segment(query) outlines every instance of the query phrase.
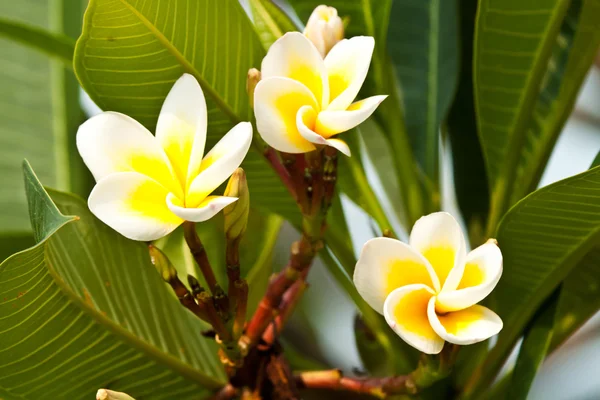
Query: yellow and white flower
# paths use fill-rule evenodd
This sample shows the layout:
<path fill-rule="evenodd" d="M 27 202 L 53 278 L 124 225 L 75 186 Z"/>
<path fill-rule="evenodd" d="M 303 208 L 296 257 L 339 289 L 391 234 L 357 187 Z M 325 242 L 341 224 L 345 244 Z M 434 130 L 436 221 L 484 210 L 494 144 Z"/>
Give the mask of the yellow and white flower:
<path fill-rule="evenodd" d="M 261 65 L 262 80 L 258 84 L 254 92 L 254 106 L 258 132 L 267 143 L 277 150 L 289 153 L 303 153 L 313 151 L 320 145 L 332 146 L 347 155 L 351 155 L 347 144 L 334 136 L 358 125 L 370 116 L 381 102 L 388 96 L 383 95 L 370 97 L 353 103 L 366 77 L 374 48 L 374 41 L 372 37 L 361 36 L 345 39 L 336 44 L 324 59 L 312 42 L 299 32 L 289 32 L 276 41 L 270 48 Z"/>
<path fill-rule="evenodd" d="M 364 245 L 354 273 L 354 282 L 359 292 L 369 305 L 384 316 L 391 328 L 408 344 L 427 354 L 437 354 L 442 350 L 445 341 L 461 345 L 471 344 L 485 340 L 498 333 L 503 327 L 502 321 L 492 310 L 476 304 L 483 299 L 494 289 L 502 274 L 502 254 L 495 241 L 491 240 L 467 254 L 462 229 L 449 213 L 437 212 L 421 218 L 415 223 L 410 236 L 409 245 L 391 238 L 374 238 Z"/>
<path fill-rule="evenodd" d="M 324 58 L 334 45 L 343 39 L 344 35 L 344 28 L 342 20 L 338 15 L 337 9 L 324 5 L 319 5 L 313 11 L 308 21 L 303 33 L 315 46 Z"/>
<path fill-rule="evenodd" d="M 127 238 L 146 241 L 158 239 L 170 233 L 185 220 L 199 222 L 209 219 L 238 198 L 211 195 L 239 166 L 247 153 L 252 139 L 252 128 L 249 122 L 241 122 L 233 128 L 203 157 L 207 131 L 207 110 L 203 91 L 193 75 L 184 74 L 174 85 L 165 100 L 158 119 L 155 136 L 139 123 L 126 115 L 114 112 L 105 112 L 93 117 L 80 126 L 77 135 L 77 147 L 85 163 L 92 173 L 97 182 L 89 197 L 88 204 L 91 211 L 102 221 Z"/>

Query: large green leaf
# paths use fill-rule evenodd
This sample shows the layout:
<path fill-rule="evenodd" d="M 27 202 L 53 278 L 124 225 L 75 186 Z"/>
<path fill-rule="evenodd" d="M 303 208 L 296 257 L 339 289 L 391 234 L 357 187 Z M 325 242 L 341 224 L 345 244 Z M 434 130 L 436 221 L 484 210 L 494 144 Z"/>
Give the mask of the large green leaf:
<path fill-rule="evenodd" d="M 504 270 L 502 278 L 492 294 L 493 307 L 504 321 L 504 328 L 484 364 L 472 376 L 466 390 L 466 394 L 472 394 L 489 384 L 501 366 L 532 316 L 542 303 L 594 247 L 600 238 L 600 166 L 588 171 L 538 190 L 525 198 L 512 208 L 503 219 L 498 230 L 498 241 L 504 257 Z"/>
<path fill-rule="evenodd" d="M 600 32 L 597 28 L 600 24 L 600 0 L 573 0 L 557 37 L 543 82 L 525 138 L 525 142 L 521 150 L 518 169 L 512 196 L 513 202 L 536 189 L 547 162 L 558 136 L 571 112 L 583 81 L 597 53 L 600 42 Z"/>
<path fill-rule="evenodd" d="M 475 95 L 479 132 L 484 152 L 492 197 L 488 232 L 492 233 L 501 217 L 510 205 L 511 187 L 514 183 L 523 146 L 545 71 L 564 17 L 570 2 L 562 0 L 480 0 L 477 18 L 474 51 L 474 75 Z"/>
<path fill-rule="evenodd" d="M 21 160 L 29 157 L 45 182 L 62 190 L 69 190 L 85 195 L 91 178 L 74 148 L 74 135 L 80 120 L 78 86 L 72 72 L 66 70 L 61 61 L 52 61 L 46 55 L 12 40 L 26 41 L 33 40 L 51 52 L 52 42 L 38 42 L 39 37 L 52 38 L 62 35 L 77 37 L 81 24 L 81 12 L 80 1 L 66 6 L 63 1 L 22 0 L 17 7 L 13 1 L 0 0 L 0 14 L 13 26 L 21 29 L 9 31 L 6 22 L 0 30 L 7 37 L 0 37 L 0 74 L 2 121 L 0 125 L 0 174 L 2 178 L 2 187 L 0 191 L 0 260 L 11 254 L 32 244 L 21 170 Z M 68 49 L 70 40 L 62 38 L 60 46 L 64 57 L 73 52 L 73 48 Z M 38 39 L 23 34 L 34 31 Z"/>
<path fill-rule="evenodd" d="M 208 108 L 208 145 L 211 146 L 237 122 L 252 120 L 252 114 L 245 88 L 245 82 L 248 69 L 259 66 L 264 53 L 261 43 L 250 21 L 237 0 L 175 0 L 166 2 L 158 0 L 91 0 L 85 16 L 83 32 L 77 44 L 74 63 L 76 73 L 83 87 L 102 109 L 120 111 L 136 119 L 153 131 L 161 105 L 174 82 L 185 72 L 193 74 L 203 88 Z M 275 174 L 268 166 L 259 153 L 262 149 L 257 143 L 255 153 L 251 151 L 243 165 L 253 192 L 253 205 L 292 219 L 297 216 L 297 207 Z"/>
<path fill-rule="evenodd" d="M 452 152 L 454 187 L 458 204 L 469 232 L 471 246 L 476 247 L 487 239 L 483 236 L 489 210 L 489 192 L 484 160 L 477 130 L 473 88 L 473 47 L 474 29 L 477 6 L 477 0 L 460 0 L 460 76 L 457 92 L 448 114 L 446 129 Z"/>
<path fill-rule="evenodd" d="M 456 89 L 458 78 L 458 0 L 400 0 L 394 1 L 391 12 L 387 46 L 401 86 L 406 126 L 416 158 L 429 184 L 434 187 L 433 192 L 439 196 L 439 156 L 440 126 L 449 108 Z"/>
<path fill-rule="evenodd" d="M 28 165 L 25 165 L 25 175 L 33 227 L 39 243 L 34 247 L 11 257 L 0 266 L 0 396 L 11 399 L 67 398 L 72 399 L 90 399 L 100 386 L 127 392 L 136 397 L 196 399 L 216 388 L 225 380 L 214 342 L 202 337 L 200 331 L 207 326 L 180 305 L 167 289 L 150 262 L 146 245 L 127 240 L 97 220 L 88 210 L 84 202 L 72 195 L 50 190 L 52 199 L 43 189 Z"/>
<path fill-rule="evenodd" d="M 579 263 L 567 277 L 562 284 L 556 314 L 553 337 L 550 345 L 552 351 L 555 349 L 600 309 L 600 248 L 595 246 Z M 600 165 L 600 151 L 592 163 L 590 169 Z"/>
<path fill-rule="evenodd" d="M 300 30 L 289 16 L 276 4 L 271 0 L 248 0 L 252 18 L 255 28 L 261 39 L 261 41 L 266 49 L 286 32 Z"/>

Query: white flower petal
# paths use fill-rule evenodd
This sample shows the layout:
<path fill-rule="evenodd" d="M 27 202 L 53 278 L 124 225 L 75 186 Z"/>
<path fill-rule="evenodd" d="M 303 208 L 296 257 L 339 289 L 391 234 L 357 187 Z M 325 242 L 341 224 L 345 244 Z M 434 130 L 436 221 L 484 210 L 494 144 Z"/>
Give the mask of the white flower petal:
<path fill-rule="evenodd" d="M 206 197 L 226 180 L 240 165 L 244 159 L 250 147 L 252 139 L 252 125 L 248 122 L 241 122 L 231 129 L 213 148 L 203 159 L 200 167 L 198 176 L 192 181 L 185 199 L 185 206 L 193 208 L 198 206 Z"/>
<path fill-rule="evenodd" d="M 170 211 L 179 217 L 187 221 L 198 222 L 202 222 L 211 218 L 224 208 L 239 199 L 235 197 L 215 196 L 208 196 L 195 208 L 187 208 L 183 207 L 180 201 L 174 195 L 169 195 L 167 198 L 167 204 Z"/>
<path fill-rule="evenodd" d="M 175 177 L 168 158 L 152 134 L 138 122 L 126 115 L 114 112 L 104 112 L 89 119 L 78 128 L 76 140 L 78 150 L 86 165 L 98 181 L 111 174 L 117 172 L 135 171 L 150 177 L 161 183 L 176 195 L 183 195 L 182 189 Z"/>
<path fill-rule="evenodd" d="M 258 132 L 268 145 L 280 151 L 290 153 L 304 153 L 314 150 L 315 146 L 304 138 L 297 129 L 297 114 L 301 107 L 308 106 L 318 110 L 318 105 L 312 93 L 303 84 L 288 78 L 274 77 L 261 80 L 256 87 L 254 98 L 254 108 Z"/>
<path fill-rule="evenodd" d="M 435 308 L 436 297 L 430 299 L 428 307 L 428 314 L 431 325 L 438 335 L 448 342 L 460 345 L 467 345 L 483 341 L 499 333 L 503 326 L 502 321 L 499 316 L 487 308 L 479 305 L 474 305 L 463 310 L 452 312 L 442 315 L 437 314 Z"/>
<path fill-rule="evenodd" d="M 388 95 L 381 95 L 379 96 L 373 96 L 363 100 L 351 104 L 347 110 L 341 111 L 323 111 L 319 113 L 315 127 L 315 131 L 325 138 L 328 138 L 339 133 L 349 130 L 357 126 L 371 116 L 378 106 Z"/>
<path fill-rule="evenodd" d="M 327 145 L 335 148 L 339 151 L 345 155 L 349 157 L 351 156 L 351 151 L 347 143 L 342 140 L 338 139 L 326 139 Z"/>
<path fill-rule="evenodd" d="M 184 74 L 175 83 L 164 101 L 158 120 L 156 130 L 156 138 L 163 148 L 169 158 L 179 180 L 184 187 L 189 182 L 198 174 L 206 140 L 207 120 L 207 108 L 203 92 L 198 82 L 192 75 Z"/>
<path fill-rule="evenodd" d="M 436 272 L 442 286 L 442 292 L 455 290 L 459 283 L 463 274 L 465 257 L 466 257 L 466 246 L 464 237 L 460 226 L 456 220 L 449 214 L 445 212 L 437 212 L 420 218 L 415 224 L 412 229 L 409 242 L 411 246 L 422 254 L 428 259 Z"/>
<path fill-rule="evenodd" d="M 413 347 L 422 352 L 428 354 L 438 354 L 442 349 L 444 345 L 444 340 L 433 330 L 428 317 L 428 306 L 430 299 L 434 298 L 434 293 L 428 286 L 420 284 L 414 284 L 401 287 L 391 292 L 385 301 L 384 308 L 384 316 L 389 326 L 406 342 Z"/>
<path fill-rule="evenodd" d="M 462 278 L 456 290 L 446 292 L 439 294 L 436 304 L 436 310 L 442 313 L 464 309 L 473 305 L 481 301 L 494 289 L 501 277 L 503 260 L 501 251 L 493 240 L 488 242 L 471 251 L 467 256 L 464 270 Z"/>
<path fill-rule="evenodd" d="M 383 314 L 383 306 L 388 295 L 395 289 L 414 284 L 423 284 L 438 292 L 440 285 L 431 266 L 421 255 L 406 244 L 394 239 L 381 237 L 368 240 L 363 247 L 358 261 L 355 268 L 353 280 L 358 291 L 368 304 L 378 312 Z"/>
<path fill-rule="evenodd" d="M 339 139 L 326 139 L 320 135 L 314 132 L 312 127 L 314 127 L 317 118 L 316 111 L 310 106 L 302 106 L 298 112 L 297 117 L 297 128 L 303 138 L 312 143 L 320 145 L 325 145 L 333 147 L 347 156 L 351 155 L 350 147 L 343 141 Z"/>
<path fill-rule="evenodd" d="M 106 224 L 127 238 L 142 241 L 149 241 L 158 239 L 168 234 L 180 225 L 183 221 L 168 209 L 166 199 L 169 194 L 167 189 L 154 180 L 142 174 L 135 172 L 119 172 L 107 176 L 99 181 L 93 189 L 88 200 L 88 205 L 92 213 Z"/>
<path fill-rule="evenodd" d="M 350 39 L 345 39 L 337 43 L 326 56 L 325 61 L 328 77 L 330 102 L 327 108 L 328 111 L 345 110 L 349 107 L 356 97 L 366 77 L 370 64 L 375 43 L 373 37 L 361 36 L 357 36 Z"/>
<path fill-rule="evenodd" d="M 329 87 L 327 83 L 327 73 L 323 59 L 319 52 L 312 42 L 302 34 L 298 32 L 288 32 L 272 44 L 262 62 L 261 69 L 262 78 L 265 79 L 272 77 L 286 77 L 301 83 L 307 87 L 313 94 L 322 108 L 326 107 L 329 99 Z"/>

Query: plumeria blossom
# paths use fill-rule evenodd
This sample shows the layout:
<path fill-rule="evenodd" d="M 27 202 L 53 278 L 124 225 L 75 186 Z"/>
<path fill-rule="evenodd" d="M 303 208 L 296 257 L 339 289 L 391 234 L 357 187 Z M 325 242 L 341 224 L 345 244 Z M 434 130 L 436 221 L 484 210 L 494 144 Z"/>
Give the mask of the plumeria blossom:
<path fill-rule="evenodd" d="M 92 173 L 97 182 L 89 197 L 88 204 L 91 211 L 102 221 L 127 238 L 146 241 L 154 240 L 169 234 L 185 220 L 199 222 L 209 219 L 238 198 L 211 195 L 239 166 L 247 153 L 252 139 L 252 128 L 250 123 L 242 122 L 231 129 L 204 157 L 207 128 L 207 110 L 203 91 L 193 75 L 184 74 L 174 85 L 164 102 L 158 119 L 155 136 L 139 123 L 126 115 L 114 112 L 105 112 L 93 117 L 80 126 L 77 135 L 77 147 L 85 163 Z"/>
<path fill-rule="evenodd" d="M 254 107 L 258 131 L 267 144 L 279 151 L 290 153 L 304 153 L 312 151 L 321 145 L 331 146 L 349 156 L 350 150 L 347 144 L 334 136 L 358 125 L 370 116 L 387 96 L 381 95 L 354 102 L 367 74 L 374 47 L 373 37 L 360 36 L 342 40 L 335 45 L 324 59 L 312 42 L 299 32 L 289 32 L 277 40 L 270 48 L 261 65 L 262 80 L 258 84 L 254 92 Z"/>
<path fill-rule="evenodd" d="M 476 303 L 482 300 L 493 290 L 502 275 L 502 254 L 495 241 L 491 240 L 467 254 L 464 236 L 456 220 L 449 213 L 439 212 L 420 218 L 415 224 L 410 235 L 409 244 L 391 238 L 375 238 L 365 244 L 355 269 L 354 282 L 359 292 L 371 307 L 385 316 L 386 321 L 399 336 L 410 345 L 427 354 L 437 354 L 442 350 L 445 341 L 461 345 L 471 344 L 485 340 L 498 333 L 503 327 L 501 319 L 492 311 Z"/>
<path fill-rule="evenodd" d="M 344 28 L 342 20 L 338 15 L 337 9 L 324 5 L 320 5 L 315 8 L 308 21 L 303 33 L 316 47 L 324 58 L 327 54 L 336 43 L 343 39 L 344 33 Z"/>

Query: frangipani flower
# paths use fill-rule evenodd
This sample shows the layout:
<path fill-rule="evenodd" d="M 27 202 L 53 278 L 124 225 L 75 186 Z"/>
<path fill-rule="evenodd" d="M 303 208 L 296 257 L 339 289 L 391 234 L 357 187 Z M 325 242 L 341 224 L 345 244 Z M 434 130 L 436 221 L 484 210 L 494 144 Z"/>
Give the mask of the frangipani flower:
<path fill-rule="evenodd" d="M 135 240 L 150 241 L 167 235 L 180 225 L 184 220 L 198 222 L 207 220 L 238 198 L 211 195 L 239 166 L 247 153 L 252 139 L 252 128 L 250 123 L 243 121 L 230 130 L 204 157 L 207 128 L 207 109 L 202 89 L 193 76 L 184 74 L 174 85 L 165 100 L 158 119 L 155 137 L 139 123 L 126 115 L 114 112 L 104 112 L 90 119 L 80 126 L 77 135 L 77 147 L 85 163 L 92 173 L 97 182 L 89 197 L 88 204 L 90 209 L 98 218 L 125 237 Z"/>
<path fill-rule="evenodd" d="M 337 9 L 323 5 L 319 5 L 314 10 L 311 15 L 303 32 L 306 37 L 309 38 L 319 51 L 324 58 L 332 47 L 344 37 L 344 28 L 342 20 L 338 15 Z"/>
<path fill-rule="evenodd" d="M 334 147 L 346 155 L 351 155 L 347 144 L 341 140 L 333 137 L 358 125 L 370 116 L 387 96 L 375 96 L 353 103 L 366 77 L 374 48 L 374 38 L 361 36 L 343 40 L 336 44 L 324 59 L 312 42 L 299 32 L 289 32 L 275 42 L 270 48 L 262 63 L 261 69 L 262 79 L 256 87 L 254 94 L 254 107 L 258 131 L 267 144 L 279 151 L 290 153 L 303 153 L 315 150 L 317 145 L 326 145 Z"/>
<path fill-rule="evenodd" d="M 442 350 L 445 341 L 461 345 L 476 343 L 487 339 L 499 332 L 503 325 L 501 320 L 492 310 L 476 304 L 487 296 L 496 285 L 502 275 L 502 254 L 495 241 L 491 240 L 467 254 L 462 229 L 449 213 L 437 212 L 421 218 L 415 223 L 410 236 L 409 245 L 397 240 L 388 238 L 374 238 L 364 245 L 354 273 L 354 282 L 360 294 L 375 310 L 384 315 L 387 322 L 404 341 L 424 353 L 437 354 Z"/>

